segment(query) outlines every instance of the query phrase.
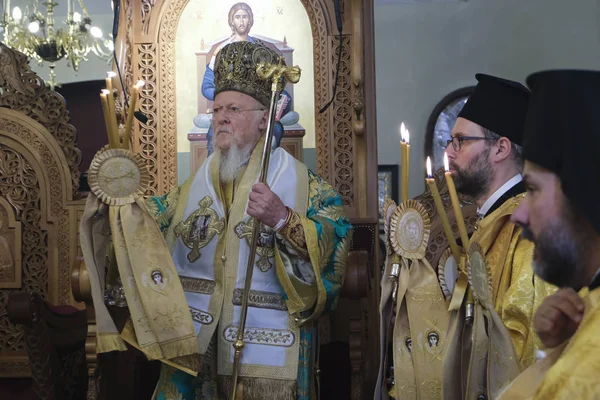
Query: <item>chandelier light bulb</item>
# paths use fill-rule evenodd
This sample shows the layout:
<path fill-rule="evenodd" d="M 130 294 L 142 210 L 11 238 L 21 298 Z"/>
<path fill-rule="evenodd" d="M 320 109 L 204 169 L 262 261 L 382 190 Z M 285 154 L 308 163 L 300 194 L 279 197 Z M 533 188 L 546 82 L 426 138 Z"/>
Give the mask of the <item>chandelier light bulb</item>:
<path fill-rule="evenodd" d="M 40 27 L 39 22 L 35 21 L 32 21 L 28 26 L 29 31 L 32 33 L 36 33 L 39 31 Z"/>
<path fill-rule="evenodd" d="M 16 8 L 15 6 L 12 12 L 12 16 L 15 21 L 18 22 L 20 21 L 22 17 L 22 13 L 21 9 L 17 6 Z"/>
<path fill-rule="evenodd" d="M 73 8 L 74 0 L 49 0 L 21 1 L 21 3 L 33 3 L 34 11 L 30 12 L 29 6 L 25 9 L 20 6 L 11 6 L 10 0 L 1 0 L 4 8 L 0 10 L 0 40 L 5 41 L 12 47 L 41 63 L 43 61 L 51 63 L 50 78 L 46 81 L 53 90 L 56 85 L 56 75 L 54 71 L 54 63 L 62 59 L 67 59 L 67 66 L 77 71 L 81 63 L 88 60 L 88 54 L 92 53 L 102 60 L 109 61 L 113 58 L 116 45 L 108 32 L 104 32 L 98 26 L 94 26 L 90 17 L 85 11 L 84 0 L 77 0 L 81 7 L 77 13 Z M 66 2 L 66 15 L 59 20 L 55 14 L 57 4 Z M 38 2 L 46 5 L 46 12 L 37 9 Z M 65 24 L 67 29 L 58 28 Z M 108 0 L 89 0 L 95 2 Z M 3 11 L 6 18 L 2 18 Z"/>
<path fill-rule="evenodd" d="M 101 38 L 103 35 L 102 31 L 100 28 L 93 26 L 92 28 L 91 26 L 90 33 L 91 33 L 93 37 L 97 38 Z"/>

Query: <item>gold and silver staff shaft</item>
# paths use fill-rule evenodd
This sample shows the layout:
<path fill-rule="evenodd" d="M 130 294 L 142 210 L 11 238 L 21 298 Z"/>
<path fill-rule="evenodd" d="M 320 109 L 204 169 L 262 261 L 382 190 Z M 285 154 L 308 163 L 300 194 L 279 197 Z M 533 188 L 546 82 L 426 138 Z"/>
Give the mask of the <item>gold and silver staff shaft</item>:
<path fill-rule="evenodd" d="M 262 79 L 272 81 L 271 94 L 268 122 L 266 133 L 266 138 L 262 154 L 262 162 L 258 183 L 265 183 L 267 179 L 268 168 L 270 157 L 276 108 L 280 93 L 283 87 L 283 82 L 297 83 L 300 78 L 301 70 L 297 67 L 287 67 L 283 65 L 280 58 L 280 64 L 259 64 L 256 71 L 258 76 Z M 243 292 L 242 297 L 240 322 L 236 339 L 233 345 L 235 351 L 234 356 L 231 396 L 229 400 L 235 400 L 242 353 L 244 348 L 244 336 L 248 306 L 248 301 L 254 268 L 258 233 L 259 235 L 260 222 L 255 219 L 253 219 L 249 253 Z"/>

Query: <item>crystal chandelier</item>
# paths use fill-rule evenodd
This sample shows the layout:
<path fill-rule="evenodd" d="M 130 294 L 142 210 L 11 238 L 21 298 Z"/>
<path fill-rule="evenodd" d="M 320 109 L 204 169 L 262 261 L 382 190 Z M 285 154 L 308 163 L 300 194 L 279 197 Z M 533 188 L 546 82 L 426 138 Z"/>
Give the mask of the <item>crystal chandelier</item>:
<path fill-rule="evenodd" d="M 67 0 L 67 17 L 64 23 L 65 27 L 55 27 L 55 8 L 60 4 L 52 0 L 42 3 L 46 10 L 45 16 L 40 10 L 39 0 L 30 0 L 28 5 L 22 10 L 18 7 L 14 7 L 11 12 L 10 0 L 2 0 L 4 13 L 0 26 L 0 32 L 4 34 L 3 42 L 41 63 L 45 61 L 50 63 L 50 78 L 47 82 L 52 89 L 58 85 L 55 72 L 56 62 L 64 58 L 67 60 L 68 66 L 78 71 L 80 63 L 88 60 L 87 55 L 92 52 L 101 59 L 111 62 L 114 46 L 111 35 L 104 37 L 100 28 L 92 25 L 92 21 L 82 0 L 77 0 L 82 12 L 74 12 L 74 0 Z"/>

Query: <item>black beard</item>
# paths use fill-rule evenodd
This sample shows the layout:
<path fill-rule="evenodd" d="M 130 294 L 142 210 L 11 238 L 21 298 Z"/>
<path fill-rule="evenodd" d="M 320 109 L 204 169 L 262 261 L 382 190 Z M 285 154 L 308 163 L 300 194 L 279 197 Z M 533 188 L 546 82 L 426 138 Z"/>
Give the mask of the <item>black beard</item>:
<path fill-rule="evenodd" d="M 590 246 L 578 217 L 569 210 L 565 210 L 564 214 L 561 219 L 547 225 L 536 239 L 528 227 L 522 226 L 522 237 L 533 242 L 535 246 L 533 261 L 533 272 L 544 280 L 559 287 L 570 287 L 578 291 L 586 284 L 583 280 L 585 272 L 585 263 L 589 258 Z"/>
<path fill-rule="evenodd" d="M 461 193 L 476 199 L 480 198 L 488 192 L 490 187 L 493 175 L 493 170 L 488 158 L 491 150 L 490 146 L 482 152 L 467 164 L 466 168 L 462 168 L 455 164 L 452 164 L 452 168 L 456 171 L 454 175 L 457 190 Z"/>

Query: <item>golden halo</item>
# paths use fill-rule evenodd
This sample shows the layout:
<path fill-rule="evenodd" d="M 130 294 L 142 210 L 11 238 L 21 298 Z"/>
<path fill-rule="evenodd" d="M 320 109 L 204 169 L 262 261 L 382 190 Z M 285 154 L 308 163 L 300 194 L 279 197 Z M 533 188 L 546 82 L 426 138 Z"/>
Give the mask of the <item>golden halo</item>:
<path fill-rule="evenodd" d="M 122 149 L 108 149 L 97 153 L 92 162 L 88 174 L 88 178 L 90 189 L 103 203 L 113 206 L 118 206 L 128 204 L 135 202 L 137 198 L 143 196 L 149 182 L 149 173 L 142 157 L 128 150 Z"/>
<path fill-rule="evenodd" d="M 384 221 L 384 230 L 386 251 L 387 255 L 391 255 L 393 253 L 393 249 L 391 244 L 390 229 L 390 224 L 392 215 L 398 205 L 390 198 L 386 198 L 383 205 L 382 210 L 382 214 Z"/>
<path fill-rule="evenodd" d="M 472 243 L 469 249 L 467 263 L 467 268 L 469 283 L 473 291 L 473 295 L 481 304 L 485 309 L 493 309 L 493 293 L 491 275 L 491 271 L 485 260 L 481 246 L 477 243 Z"/>
<path fill-rule="evenodd" d="M 424 207 L 418 202 L 412 199 L 403 203 L 395 209 L 391 217 L 390 230 L 390 239 L 392 247 L 397 254 L 408 259 L 421 259 L 425 257 L 430 231 L 430 218 Z"/>
<path fill-rule="evenodd" d="M 447 264 L 451 257 L 454 258 L 451 248 L 448 247 L 442 254 L 439 261 L 438 266 L 438 278 L 443 294 L 448 301 L 452 296 L 454 287 L 456 283 L 455 282 L 450 282 L 452 289 L 450 287 L 448 280 L 453 280 L 447 270 Z M 455 260 L 457 267 L 455 272 L 457 278 L 459 274 L 458 267 L 458 261 Z"/>

